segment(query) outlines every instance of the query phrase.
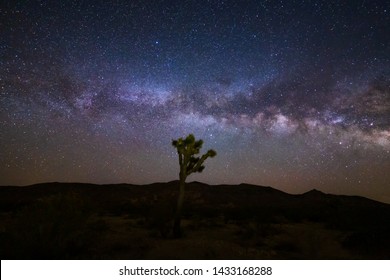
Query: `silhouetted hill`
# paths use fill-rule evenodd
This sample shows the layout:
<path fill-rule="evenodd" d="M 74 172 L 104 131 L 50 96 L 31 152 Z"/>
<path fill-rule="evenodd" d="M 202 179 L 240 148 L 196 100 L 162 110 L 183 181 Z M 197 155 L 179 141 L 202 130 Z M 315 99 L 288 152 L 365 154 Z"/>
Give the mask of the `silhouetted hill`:
<path fill-rule="evenodd" d="M 245 215 L 249 217 L 258 216 L 262 212 L 267 213 L 268 218 L 278 216 L 283 216 L 290 219 L 299 220 L 306 219 L 322 221 L 339 220 L 341 226 L 364 225 L 371 224 L 390 217 L 390 205 L 379 202 L 362 197 L 326 194 L 315 189 L 299 195 L 292 195 L 270 187 L 259 186 L 247 184 L 233 185 L 209 185 L 199 182 L 189 182 L 186 187 L 186 210 L 208 212 L 212 215 L 224 214 L 228 213 L 233 217 L 239 215 Z M 147 185 L 114 184 L 102 185 L 79 183 L 60 183 L 56 182 L 39 184 L 23 187 L 16 187 L 8 186 L 0 187 L 0 211 L 14 211 L 32 203 L 39 199 L 63 193 L 75 193 L 83 197 L 96 207 L 98 211 L 119 213 L 126 210 L 130 205 L 134 208 L 141 208 L 146 209 L 157 202 L 167 201 L 174 205 L 179 185 L 178 180 L 165 183 L 155 183 Z"/>
<path fill-rule="evenodd" d="M 351 196 L 326 194 L 315 189 L 302 194 L 294 195 L 269 187 L 246 184 L 234 185 L 210 185 L 196 181 L 187 183 L 186 190 L 187 201 L 194 197 L 201 198 L 207 203 L 222 205 L 228 204 L 237 206 L 255 206 L 260 207 L 269 206 L 294 207 L 326 205 L 330 203 L 334 203 L 351 207 L 363 207 L 385 209 L 389 208 L 390 205 L 359 196 Z M 62 193 L 73 192 L 88 196 L 93 200 L 103 202 L 127 200 L 137 196 L 152 200 L 170 194 L 176 193 L 179 185 L 178 180 L 165 183 L 154 183 L 146 185 L 118 184 L 110 184 L 100 185 L 84 183 L 62 183 L 56 182 L 37 184 L 23 187 L 13 186 L 0 186 L 0 200 L 1 210 L 13 210 L 22 205 L 30 203 L 37 199 Z"/>

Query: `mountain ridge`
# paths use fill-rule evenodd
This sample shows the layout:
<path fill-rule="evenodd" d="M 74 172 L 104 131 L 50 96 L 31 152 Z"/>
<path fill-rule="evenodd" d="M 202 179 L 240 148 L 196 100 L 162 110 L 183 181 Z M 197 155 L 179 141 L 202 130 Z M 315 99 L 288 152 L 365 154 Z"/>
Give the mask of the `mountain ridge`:
<path fill-rule="evenodd" d="M 257 185 L 248 183 L 232 184 L 209 184 L 197 181 L 186 182 L 187 187 L 193 187 L 230 188 L 240 190 L 240 191 L 252 189 L 252 191 L 256 191 L 272 192 L 295 197 L 311 197 L 324 198 L 328 196 L 363 199 L 390 206 L 390 204 L 362 196 L 356 195 L 350 195 L 326 193 L 315 188 L 302 193 L 294 194 L 289 193 L 270 186 Z M 179 180 L 173 180 L 166 182 L 156 182 L 148 184 L 133 184 L 129 183 L 99 184 L 91 183 L 69 182 L 58 182 L 58 181 L 38 183 L 34 184 L 21 186 L 13 185 L 8 185 L 0 186 L 0 192 L 18 190 L 27 190 L 47 188 L 50 187 L 49 192 L 54 191 L 53 187 L 56 188 L 62 188 L 66 187 L 71 188 L 87 187 L 91 188 L 100 187 L 125 188 L 144 187 L 169 186 L 179 186 Z"/>

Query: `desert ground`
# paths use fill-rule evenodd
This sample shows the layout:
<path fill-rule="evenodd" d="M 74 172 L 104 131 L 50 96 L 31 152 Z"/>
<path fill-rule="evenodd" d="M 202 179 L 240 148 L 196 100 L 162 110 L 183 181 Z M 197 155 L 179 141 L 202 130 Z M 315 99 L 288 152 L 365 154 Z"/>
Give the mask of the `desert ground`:
<path fill-rule="evenodd" d="M 242 184 L 233 186 L 226 185 L 212 186 L 197 182 L 187 183 L 185 204 L 182 219 L 182 238 L 172 238 L 172 224 L 178 191 L 178 181 L 146 185 L 100 185 L 69 183 L 51 183 L 22 187 L 0 187 L 0 259 L 386 259 L 390 258 L 390 205 L 359 197 L 326 194 L 315 190 L 299 195 L 291 195 L 272 188 Z"/>

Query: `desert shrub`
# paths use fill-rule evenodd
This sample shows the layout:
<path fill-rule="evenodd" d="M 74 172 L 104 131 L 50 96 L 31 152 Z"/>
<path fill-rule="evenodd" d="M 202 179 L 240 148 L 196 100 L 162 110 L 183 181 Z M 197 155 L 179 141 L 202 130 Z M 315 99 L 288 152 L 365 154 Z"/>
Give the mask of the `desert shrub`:
<path fill-rule="evenodd" d="M 253 238 L 256 237 L 257 229 L 255 224 L 251 222 L 249 223 L 238 223 L 239 228 L 236 233 L 240 238 L 244 240 L 248 240 Z"/>
<path fill-rule="evenodd" d="M 91 213 L 87 204 L 77 194 L 71 193 L 66 193 L 44 198 L 16 213 L 13 220 L 6 228 L 1 241 L 2 257 L 8 258 L 29 259 L 60 259 L 75 258 L 84 252 L 92 240 L 87 230 L 87 220 Z"/>
<path fill-rule="evenodd" d="M 258 247 L 262 247 L 266 242 L 266 240 L 274 236 L 278 235 L 281 231 L 278 226 L 270 223 L 263 223 L 255 220 L 251 220 L 253 221 L 241 222 L 236 223 L 238 229 L 235 233 L 237 238 L 237 242 L 243 246 Z"/>
<path fill-rule="evenodd" d="M 154 238 L 158 236 L 161 237 L 166 238 L 170 236 L 172 231 L 174 214 L 174 208 L 172 204 L 168 201 L 162 201 L 156 203 L 150 207 L 149 212 L 146 218 L 146 223 L 147 227 L 151 230 L 151 234 Z"/>
<path fill-rule="evenodd" d="M 390 258 L 390 242 L 389 238 L 390 234 L 390 228 L 382 227 L 368 229 L 355 231 L 345 238 L 342 244 L 345 248 L 361 254 L 362 256 L 370 258 L 382 258 L 386 259 Z"/>

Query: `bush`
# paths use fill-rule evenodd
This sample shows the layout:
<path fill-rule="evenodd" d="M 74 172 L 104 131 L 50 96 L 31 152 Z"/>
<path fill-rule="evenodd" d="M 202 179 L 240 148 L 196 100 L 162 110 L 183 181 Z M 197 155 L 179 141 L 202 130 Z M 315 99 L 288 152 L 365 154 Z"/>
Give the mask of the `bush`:
<path fill-rule="evenodd" d="M 2 253 L 2 258 L 33 259 L 65 259 L 78 257 L 83 254 L 92 240 L 87 227 L 87 221 L 91 213 L 87 205 L 77 194 L 71 193 L 66 193 L 44 198 L 16 213 L 13 222 L 7 226 L 2 237 L 0 248 Z"/>
<path fill-rule="evenodd" d="M 152 236 L 156 237 L 159 236 L 163 238 L 167 238 L 170 237 L 173 225 L 174 209 L 170 201 L 163 201 L 161 202 L 157 202 L 155 205 L 151 206 L 150 210 L 147 216 L 146 223 L 147 221 L 147 226 L 152 232 Z"/>

